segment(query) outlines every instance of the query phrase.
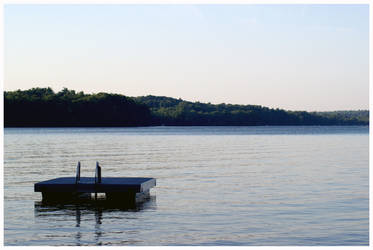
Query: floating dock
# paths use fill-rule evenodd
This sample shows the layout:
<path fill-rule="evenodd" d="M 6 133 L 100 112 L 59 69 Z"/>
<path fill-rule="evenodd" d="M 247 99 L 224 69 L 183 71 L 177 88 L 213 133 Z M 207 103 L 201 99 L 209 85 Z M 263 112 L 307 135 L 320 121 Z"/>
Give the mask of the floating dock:
<path fill-rule="evenodd" d="M 96 173 L 95 177 L 80 177 L 80 161 L 77 167 L 77 172 L 76 177 L 63 177 L 40 182 L 34 184 L 34 192 L 42 192 L 42 202 L 80 202 L 85 200 L 104 201 L 113 203 L 126 204 L 132 205 L 136 203 L 141 202 L 148 198 L 150 189 L 156 185 L 156 181 L 154 178 L 134 177 L 101 177 L 101 168 L 97 162 L 96 165 Z"/>

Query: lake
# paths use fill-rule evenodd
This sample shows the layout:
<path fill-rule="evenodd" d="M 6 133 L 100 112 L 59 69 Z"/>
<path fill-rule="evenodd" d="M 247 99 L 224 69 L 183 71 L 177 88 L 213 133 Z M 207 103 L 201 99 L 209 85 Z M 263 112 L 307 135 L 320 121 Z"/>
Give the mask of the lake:
<path fill-rule="evenodd" d="M 291 245 L 302 246 L 325 245 L 369 245 L 369 126 L 284 126 L 280 127 L 265 126 L 261 127 L 152 127 L 130 128 L 4 128 L 4 245 L 140 245 L 149 246 L 172 245 L 219 245 L 274 246 Z M 77 161 L 81 162 L 81 176 L 94 177 L 96 160 L 101 164 L 103 177 L 137 176 L 157 178 L 157 186 L 151 190 L 151 198 L 136 209 L 106 209 L 76 205 L 56 206 L 45 206 L 40 203 L 42 195 L 33 191 L 34 183 L 56 177 L 75 176 Z"/>

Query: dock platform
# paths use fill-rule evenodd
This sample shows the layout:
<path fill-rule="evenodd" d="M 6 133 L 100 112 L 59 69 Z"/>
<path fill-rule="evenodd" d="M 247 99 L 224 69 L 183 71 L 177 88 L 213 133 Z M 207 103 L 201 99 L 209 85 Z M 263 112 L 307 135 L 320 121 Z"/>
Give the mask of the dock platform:
<path fill-rule="evenodd" d="M 124 203 L 131 204 L 144 201 L 144 199 L 148 198 L 150 189 L 156 185 L 156 181 L 154 178 L 138 177 L 101 177 L 101 168 L 97 162 L 96 169 L 96 177 L 80 177 L 80 162 L 78 164 L 76 177 L 62 177 L 40 182 L 34 184 L 34 192 L 42 192 L 42 198 L 43 202 L 66 202 L 88 200 L 94 195 L 94 200 L 103 199 L 101 194 L 104 194 L 104 200 L 111 202 Z M 101 196 L 97 197 L 99 193 Z"/>

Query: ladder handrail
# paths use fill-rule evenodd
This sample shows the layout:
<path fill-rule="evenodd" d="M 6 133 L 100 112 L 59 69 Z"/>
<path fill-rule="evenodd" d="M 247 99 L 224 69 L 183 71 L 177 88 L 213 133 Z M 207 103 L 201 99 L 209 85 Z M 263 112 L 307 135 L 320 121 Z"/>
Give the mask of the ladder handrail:
<path fill-rule="evenodd" d="M 95 184 L 100 183 L 101 183 L 101 167 L 100 167 L 98 162 L 96 162 L 95 178 Z"/>
<path fill-rule="evenodd" d="M 79 160 L 76 171 L 76 176 L 75 183 L 77 184 L 80 180 L 80 170 L 81 164 L 80 166 L 80 162 Z"/>

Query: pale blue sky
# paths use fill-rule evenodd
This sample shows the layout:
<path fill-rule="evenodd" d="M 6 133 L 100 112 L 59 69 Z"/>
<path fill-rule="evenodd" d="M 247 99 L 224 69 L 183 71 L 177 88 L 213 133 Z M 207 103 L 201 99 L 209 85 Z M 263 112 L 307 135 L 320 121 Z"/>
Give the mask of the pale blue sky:
<path fill-rule="evenodd" d="M 328 110 L 369 109 L 369 5 L 298 5 L 5 5 L 4 10 L 5 79 L 4 90 L 24 89 L 51 86 L 56 92 L 64 87 L 89 93 L 105 92 L 118 93 L 130 96 L 159 95 L 204 102 L 219 103 L 255 104 L 269 107 L 293 110 Z"/>

